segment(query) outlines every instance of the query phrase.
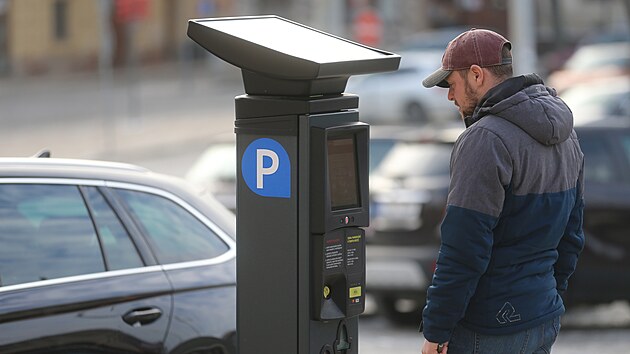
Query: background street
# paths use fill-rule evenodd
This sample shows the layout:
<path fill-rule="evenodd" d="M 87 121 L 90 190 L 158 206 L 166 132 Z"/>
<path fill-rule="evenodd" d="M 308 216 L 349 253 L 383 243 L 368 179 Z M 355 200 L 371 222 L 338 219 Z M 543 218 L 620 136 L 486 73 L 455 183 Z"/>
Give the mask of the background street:
<path fill-rule="evenodd" d="M 137 163 L 161 172 L 182 176 L 197 156 L 214 139 L 227 133 L 233 134 L 234 110 L 234 97 L 244 93 L 240 79 L 240 71 L 226 63 L 214 61 L 189 63 L 182 65 L 171 63 L 145 67 L 132 72 L 122 69 L 106 76 L 104 82 L 99 81 L 100 76 L 96 73 L 58 77 L 54 76 L 14 79 L 0 78 L 0 121 L 5 128 L 0 131 L 0 152 L 2 156 L 29 156 L 43 148 L 51 149 L 53 157 L 84 158 Z"/>
<path fill-rule="evenodd" d="M 361 354 L 380 354 L 385 353 L 408 354 L 418 354 L 423 341 L 421 334 L 417 332 L 417 328 L 411 327 L 404 328 L 393 327 L 380 317 L 360 319 L 360 335 L 359 346 Z M 600 353 L 606 352 L 613 353 L 630 353 L 630 331 L 625 328 L 562 328 L 558 339 L 552 350 L 552 354 Z"/>
<path fill-rule="evenodd" d="M 216 62 L 197 62 L 183 65 L 166 64 L 144 68 L 133 74 L 123 71 L 115 72 L 107 84 L 100 84 L 96 74 L 77 74 L 69 79 L 64 77 L 63 84 L 54 76 L 21 80 L 0 79 L 0 120 L 5 128 L 0 131 L 0 153 L 4 156 L 29 156 L 44 147 L 50 148 L 54 157 L 85 158 L 118 161 L 138 164 L 159 172 L 182 176 L 206 146 L 218 139 L 233 138 L 234 108 L 234 97 L 243 93 L 240 72 L 227 64 Z M 571 354 L 581 352 L 593 352 L 630 353 L 630 306 L 622 301 L 613 304 L 573 310 L 564 317 L 562 332 L 554 349 L 554 354 Z M 418 353 L 423 339 L 416 326 L 403 327 L 394 326 L 377 314 L 360 318 L 360 354 L 374 354 L 388 352 L 400 354 Z M 137 81 L 129 79 L 129 75 L 135 77 Z"/>

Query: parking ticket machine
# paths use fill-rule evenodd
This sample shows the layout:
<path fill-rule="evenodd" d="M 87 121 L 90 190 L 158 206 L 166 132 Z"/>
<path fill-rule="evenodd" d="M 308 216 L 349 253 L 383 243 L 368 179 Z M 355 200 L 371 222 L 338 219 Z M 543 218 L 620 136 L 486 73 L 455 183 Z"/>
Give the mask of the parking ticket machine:
<path fill-rule="evenodd" d="M 369 213 L 368 206 L 368 173 L 367 164 L 369 133 L 367 124 L 352 121 L 342 124 L 336 122 L 341 117 L 336 117 L 334 125 L 316 124 L 310 128 L 311 170 L 319 173 L 311 174 L 310 193 L 310 212 L 312 263 L 312 288 L 314 292 L 320 291 L 319 296 L 313 296 L 313 317 L 318 320 L 333 320 L 353 317 L 363 313 L 365 306 L 365 236 L 362 226 L 368 226 Z M 357 113 L 344 113 L 351 116 Z"/>
<path fill-rule="evenodd" d="M 187 34 L 199 44 L 222 59 L 241 68 L 246 94 L 235 98 L 237 157 L 237 332 L 239 354 L 277 353 L 282 354 L 358 354 L 358 317 L 365 309 L 365 235 L 363 229 L 369 222 L 368 179 L 368 156 L 369 126 L 359 121 L 358 96 L 342 93 L 350 75 L 396 70 L 401 58 L 397 55 L 361 45 L 276 16 L 257 16 L 190 20 Z"/>

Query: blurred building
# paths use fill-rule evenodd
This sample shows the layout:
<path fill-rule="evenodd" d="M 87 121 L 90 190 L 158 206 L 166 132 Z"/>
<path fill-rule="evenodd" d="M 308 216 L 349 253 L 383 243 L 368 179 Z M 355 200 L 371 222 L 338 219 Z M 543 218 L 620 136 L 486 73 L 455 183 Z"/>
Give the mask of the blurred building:
<path fill-rule="evenodd" d="M 35 74 L 53 71 L 95 70 L 101 61 L 114 65 L 124 65 L 130 61 L 149 62 L 176 57 L 188 40 L 186 36 L 187 19 L 205 16 L 225 16 L 233 13 L 231 0 L 26 0 L 0 0 L 0 72 L 3 67 L 17 74 Z"/>
<path fill-rule="evenodd" d="M 331 33 L 385 49 L 393 50 L 402 39 L 422 30 L 452 26 L 489 27 L 508 35 L 508 8 L 513 0 L 184 0 L 0 0 L 0 73 L 33 74 L 57 71 L 95 70 L 99 68 L 172 59 L 187 59 L 204 56 L 204 52 L 186 36 L 187 20 L 193 18 L 240 15 L 277 14 Z M 572 42 L 590 31 L 629 23 L 630 0 L 534 0 L 537 18 L 536 29 L 539 44 L 544 52 Z"/>

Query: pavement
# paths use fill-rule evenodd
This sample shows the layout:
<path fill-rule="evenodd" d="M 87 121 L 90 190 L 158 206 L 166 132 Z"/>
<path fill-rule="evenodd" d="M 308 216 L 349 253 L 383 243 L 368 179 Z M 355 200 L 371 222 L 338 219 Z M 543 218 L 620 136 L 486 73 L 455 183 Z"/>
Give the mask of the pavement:
<path fill-rule="evenodd" d="M 183 156 L 191 160 L 213 141 L 233 133 L 234 111 L 234 97 L 244 93 L 239 70 L 228 63 L 214 61 L 169 62 L 129 69 L 118 69 L 106 74 L 94 73 L 50 74 L 45 76 L 0 78 L 0 156 L 30 156 L 44 148 L 51 149 L 53 157 L 80 158 L 139 163 L 154 161 L 160 171 L 182 176 L 185 165 L 172 169 L 163 161 L 176 160 Z"/>

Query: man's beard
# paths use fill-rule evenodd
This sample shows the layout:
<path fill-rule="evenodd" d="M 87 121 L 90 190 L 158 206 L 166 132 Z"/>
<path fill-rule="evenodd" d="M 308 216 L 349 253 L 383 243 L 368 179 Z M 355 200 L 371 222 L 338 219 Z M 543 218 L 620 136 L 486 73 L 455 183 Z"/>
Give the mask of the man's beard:
<path fill-rule="evenodd" d="M 464 106 L 460 106 L 463 118 L 467 117 L 472 116 L 476 107 L 480 100 L 480 98 L 476 91 L 474 91 L 469 83 L 468 78 L 465 78 L 464 82 L 465 96 L 465 101 L 463 102 Z"/>

